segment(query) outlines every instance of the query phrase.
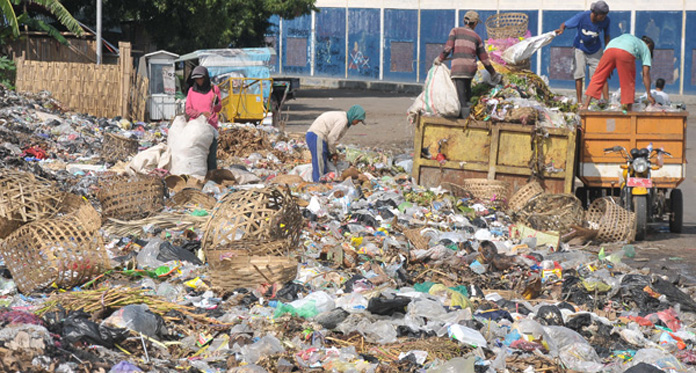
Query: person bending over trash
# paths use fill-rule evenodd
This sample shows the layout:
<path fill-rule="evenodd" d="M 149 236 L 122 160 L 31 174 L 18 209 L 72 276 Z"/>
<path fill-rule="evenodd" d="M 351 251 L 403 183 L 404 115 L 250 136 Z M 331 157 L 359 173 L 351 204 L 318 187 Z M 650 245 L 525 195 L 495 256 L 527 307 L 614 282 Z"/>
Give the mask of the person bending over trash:
<path fill-rule="evenodd" d="M 366 115 L 365 110 L 359 105 L 353 105 L 347 112 L 341 111 L 334 111 L 326 112 L 317 117 L 308 130 L 306 134 L 306 142 L 312 155 L 312 178 L 313 182 L 318 182 L 321 177 L 326 173 L 326 166 L 329 160 L 334 161 L 337 159 L 336 147 L 338 142 L 345 134 L 350 127 L 360 122 L 364 123 Z"/>
<path fill-rule="evenodd" d="M 477 56 L 490 74 L 493 82 L 497 84 L 501 81 L 501 76 L 495 70 L 490 61 L 483 42 L 478 34 L 474 31 L 479 22 L 479 16 L 477 12 L 471 10 L 466 12 L 463 21 L 466 27 L 456 27 L 451 30 L 443 51 L 433 62 L 434 65 L 440 65 L 451 53 L 452 57 L 452 63 L 451 76 L 456 88 L 461 107 L 460 118 L 467 118 L 470 112 L 471 84 L 473 78 L 478 69 L 476 60 Z"/>
<path fill-rule="evenodd" d="M 602 43 L 599 37 L 601 31 L 604 35 L 604 44 L 607 45 L 610 39 L 609 31 L 610 23 L 610 19 L 607 15 L 609 12 L 609 7 L 605 1 L 600 0 L 591 4 L 591 11 L 580 12 L 560 25 L 559 29 L 555 30 L 557 35 L 562 34 L 566 28 L 571 29 L 576 28 L 577 32 L 573 44 L 574 53 L 573 68 L 573 75 L 575 80 L 577 100 L 579 105 L 582 101 L 583 78 L 586 79 L 585 69 L 589 66 L 590 77 L 592 77 L 603 54 Z M 603 91 L 605 99 L 608 99 L 608 85 L 604 84 Z"/>
<path fill-rule="evenodd" d="M 202 115 L 206 117 L 208 122 L 215 130 L 215 137 L 210 147 L 207 162 L 209 171 L 217 169 L 217 163 L 218 113 L 222 110 L 221 100 L 221 96 L 219 88 L 211 83 L 209 73 L 206 67 L 202 66 L 196 66 L 192 72 L 189 79 L 189 84 L 191 87 L 188 92 L 186 102 L 186 114 L 189 120 L 197 118 Z"/>
<path fill-rule="evenodd" d="M 651 104 L 655 104 L 655 100 L 650 92 L 651 82 L 650 72 L 652 55 L 654 47 L 654 41 L 645 35 L 640 39 L 630 34 L 623 34 L 609 42 L 585 93 L 587 97 L 580 110 L 588 108 L 592 98 L 599 99 L 602 88 L 616 67 L 619 76 L 621 92 L 621 104 L 630 111 L 635 98 L 635 90 L 636 70 L 635 59 L 641 59 L 643 68 L 643 82 L 645 86 L 647 98 Z"/>

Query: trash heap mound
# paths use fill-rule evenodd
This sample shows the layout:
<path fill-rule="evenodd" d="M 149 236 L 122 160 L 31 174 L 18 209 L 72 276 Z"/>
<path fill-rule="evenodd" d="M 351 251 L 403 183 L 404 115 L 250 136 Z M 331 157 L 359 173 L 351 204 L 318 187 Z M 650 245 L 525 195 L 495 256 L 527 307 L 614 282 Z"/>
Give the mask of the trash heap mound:
<path fill-rule="evenodd" d="M 343 146 L 337 169 L 321 183 L 307 182 L 306 144 L 273 128 L 221 124 L 220 152 L 235 154 L 221 162 L 222 168 L 202 178 L 169 174 L 167 155 L 168 124 L 130 123 L 119 118 L 105 119 L 64 112 L 45 95 L 31 96 L 1 91 L 0 118 L 5 123 L 2 141 L 2 165 L 0 189 L 0 222 L 9 235 L 0 245 L 0 367 L 3 371 L 116 372 L 159 371 L 248 372 L 334 371 L 339 372 L 481 372 L 582 371 L 587 372 L 694 371 L 696 338 L 694 288 L 679 277 L 661 275 L 625 264 L 646 258 L 650 250 L 629 243 L 632 216 L 617 208 L 612 199 L 597 200 L 586 212 L 574 196 L 547 194 L 539 180 L 514 190 L 504 182 L 475 180 L 428 189 L 411 183 L 411 155 Z M 115 162 L 105 159 L 101 145 L 108 132 L 138 141 L 140 152 Z M 247 153 L 223 144 L 238 128 L 257 134 Z M 478 103 L 486 105 L 502 96 L 488 90 Z M 535 97 L 550 99 L 533 76 Z M 290 158 L 270 157 L 276 150 L 294 154 Z M 517 83 L 509 91 L 529 93 Z"/>

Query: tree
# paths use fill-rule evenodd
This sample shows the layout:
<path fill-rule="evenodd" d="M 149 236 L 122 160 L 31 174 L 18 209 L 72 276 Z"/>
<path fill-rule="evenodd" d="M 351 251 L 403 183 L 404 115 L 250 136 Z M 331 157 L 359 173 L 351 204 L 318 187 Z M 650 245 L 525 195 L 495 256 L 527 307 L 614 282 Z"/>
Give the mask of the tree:
<path fill-rule="evenodd" d="M 24 24 L 31 28 L 47 32 L 61 41 L 66 42 L 65 40 L 55 28 L 38 19 L 30 17 L 26 10 L 28 6 L 36 9 L 40 12 L 49 14 L 56 18 L 58 22 L 77 35 L 82 35 L 84 31 L 81 27 L 78 22 L 62 4 L 59 0 L 0 0 L 0 16 L 4 17 L 6 24 L 0 35 L 0 40 L 4 40 L 7 37 L 17 37 L 21 34 L 19 28 L 20 24 Z M 18 17 L 15 8 L 22 6 L 25 11 Z"/>
<path fill-rule="evenodd" d="M 184 0 L 103 0 L 103 24 L 107 27 L 119 26 L 123 22 L 133 22 L 144 27 L 159 47 L 177 53 L 185 53 L 199 49 L 232 47 L 256 47 L 266 45 L 264 38 L 270 24 L 268 20 L 275 14 L 290 19 L 315 11 L 315 0 L 200 0 L 196 1 Z M 95 16 L 94 0 L 64 0 L 65 7 L 92 24 Z"/>

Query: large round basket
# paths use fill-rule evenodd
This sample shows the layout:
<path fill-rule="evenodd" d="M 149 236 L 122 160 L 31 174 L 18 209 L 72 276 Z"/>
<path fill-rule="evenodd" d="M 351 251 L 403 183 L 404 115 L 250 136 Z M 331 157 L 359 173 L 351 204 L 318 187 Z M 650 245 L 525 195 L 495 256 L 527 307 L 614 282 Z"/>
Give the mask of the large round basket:
<path fill-rule="evenodd" d="M 56 187 L 52 182 L 38 177 L 28 172 L 5 169 L 0 171 L 0 217 L 9 220 L 18 220 L 24 223 L 48 217 L 56 213 L 60 204 L 62 196 L 60 193 L 56 193 Z"/>
<path fill-rule="evenodd" d="M 212 268 L 217 268 L 223 260 L 239 256 L 284 256 L 289 255 L 291 247 L 289 240 L 242 240 L 238 241 L 234 241 L 224 247 L 210 248 L 206 250 L 206 259 Z"/>
<path fill-rule="evenodd" d="M 250 288 L 255 287 L 261 284 L 272 284 L 276 283 L 283 284 L 296 278 L 298 262 L 295 258 L 290 257 L 274 256 L 237 256 L 223 259 L 219 264 L 211 268 L 211 280 L 214 287 L 228 291 L 232 291 L 239 288 Z"/>
<path fill-rule="evenodd" d="M 452 193 L 453 196 L 460 198 L 471 198 L 473 197 L 472 193 L 467 190 L 461 185 L 456 184 L 447 182 L 443 182 L 442 187 L 448 190 Z"/>
<path fill-rule="evenodd" d="M 567 232 L 571 229 L 573 225 L 581 226 L 583 222 L 584 212 L 582 208 L 580 200 L 572 194 L 542 194 L 530 200 L 516 215 L 516 220 L 520 221 L 534 229 L 542 231 L 555 231 L 562 234 Z"/>
<path fill-rule="evenodd" d="M 528 15 L 523 13 L 499 13 L 488 17 L 485 23 L 488 38 L 497 39 L 515 38 L 524 36 L 528 29 Z"/>
<path fill-rule="evenodd" d="M 506 181 L 483 179 L 465 179 L 462 186 L 466 190 L 470 192 L 477 199 L 481 200 L 482 203 L 498 207 L 504 207 L 507 203 L 510 192 L 510 184 Z"/>
<path fill-rule="evenodd" d="M 59 209 L 57 216 L 66 219 L 72 220 L 76 222 L 86 230 L 92 232 L 98 230 L 101 226 L 101 216 L 91 204 L 89 201 L 82 197 L 71 193 L 64 193 L 64 197 Z"/>
<path fill-rule="evenodd" d="M 586 218 L 590 225 L 590 228 L 599 230 L 595 240 L 602 242 L 618 242 L 625 241 L 632 242 L 635 238 L 636 224 L 635 213 L 628 211 L 619 205 L 615 199 L 608 197 L 595 199 L 588 209 Z"/>
<path fill-rule="evenodd" d="M 139 146 L 139 141 L 111 133 L 106 133 L 103 138 L 101 153 L 101 158 L 103 161 L 113 163 L 126 160 L 129 156 L 134 155 L 138 152 Z"/>
<path fill-rule="evenodd" d="M 97 196 L 101 204 L 103 219 L 113 218 L 123 220 L 133 220 L 143 218 L 162 210 L 164 203 L 165 186 L 162 180 L 153 176 L 141 176 L 131 177 L 120 176 L 102 179 L 99 183 L 99 189 Z"/>
<path fill-rule="evenodd" d="M 216 205 L 204 229 L 202 244 L 204 250 L 220 247 L 226 247 L 235 241 L 252 239 L 261 240 L 279 240 L 288 239 L 293 246 L 298 244 L 303 224 L 303 219 L 299 207 L 289 191 L 283 193 L 280 189 L 273 187 L 237 191 L 222 198 Z"/>
<path fill-rule="evenodd" d="M 82 284 L 92 279 L 110 268 L 109 257 L 104 247 L 101 236 L 98 232 L 85 230 L 77 221 L 66 219 L 45 219 L 29 223 L 19 228 L 4 240 L 0 246 L 0 251 L 20 291 L 26 293 L 47 287 L 53 284 L 66 288 Z"/>
<path fill-rule="evenodd" d="M 518 211 L 522 209 L 527 203 L 531 199 L 540 195 L 544 193 L 544 190 L 540 183 L 536 181 L 532 181 L 519 188 L 512 196 L 508 204 L 508 210 L 513 213 Z"/>
<path fill-rule="evenodd" d="M 173 207 L 201 208 L 207 210 L 212 210 L 216 203 L 217 202 L 215 198 L 206 194 L 199 190 L 194 188 L 186 188 L 176 193 L 167 203 L 168 206 Z"/>

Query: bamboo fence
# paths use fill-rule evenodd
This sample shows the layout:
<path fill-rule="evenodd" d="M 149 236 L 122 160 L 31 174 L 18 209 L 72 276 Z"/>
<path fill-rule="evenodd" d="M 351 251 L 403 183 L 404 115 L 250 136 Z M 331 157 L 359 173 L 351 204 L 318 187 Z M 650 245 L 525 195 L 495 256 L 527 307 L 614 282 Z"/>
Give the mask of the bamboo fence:
<path fill-rule="evenodd" d="M 135 79 L 134 74 L 130 43 L 119 43 L 120 57 L 117 65 L 99 65 L 87 63 L 55 62 L 32 61 L 21 58 L 16 59 L 17 71 L 16 86 L 18 91 L 38 92 L 45 90 L 50 91 L 53 97 L 60 101 L 63 108 L 100 117 L 110 117 L 121 116 L 136 121 L 144 120 L 144 110 L 147 98 L 147 79 Z"/>

